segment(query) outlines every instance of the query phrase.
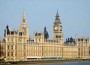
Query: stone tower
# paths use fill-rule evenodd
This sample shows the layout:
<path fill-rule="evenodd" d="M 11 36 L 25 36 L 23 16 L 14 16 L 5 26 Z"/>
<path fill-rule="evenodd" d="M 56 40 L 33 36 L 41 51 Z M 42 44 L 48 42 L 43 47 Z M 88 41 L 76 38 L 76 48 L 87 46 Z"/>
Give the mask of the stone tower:
<path fill-rule="evenodd" d="M 58 11 L 57 12 L 55 18 L 55 20 L 53 26 L 53 30 L 54 40 L 61 41 L 63 39 L 62 30 L 62 23 L 61 23 Z"/>
<path fill-rule="evenodd" d="M 19 32 L 21 32 L 22 36 L 24 36 L 26 39 L 25 40 L 29 39 L 29 34 L 28 27 L 26 21 L 26 17 L 23 13 L 22 22 L 22 23 L 20 27 Z"/>

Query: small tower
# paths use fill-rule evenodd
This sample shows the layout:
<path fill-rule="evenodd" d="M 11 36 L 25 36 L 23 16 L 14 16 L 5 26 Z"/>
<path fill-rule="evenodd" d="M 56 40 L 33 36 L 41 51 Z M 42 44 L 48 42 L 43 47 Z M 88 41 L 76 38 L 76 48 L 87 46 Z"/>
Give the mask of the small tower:
<path fill-rule="evenodd" d="M 4 36 L 11 34 L 10 33 L 9 26 L 7 25 L 5 30 L 4 31 Z"/>
<path fill-rule="evenodd" d="M 44 29 L 44 38 L 46 41 L 49 37 L 48 31 L 47 30 L 45 26 Z"/>
<path fill-rule="evenodd" d="M 62 35 L 62 24 L 60 20 L 58 10 L 55 17 L 55 20 L 53 24 L 53 30 L 54 40 L 58 40 L 58 41 L 62 40 L 63 36 Z"/>

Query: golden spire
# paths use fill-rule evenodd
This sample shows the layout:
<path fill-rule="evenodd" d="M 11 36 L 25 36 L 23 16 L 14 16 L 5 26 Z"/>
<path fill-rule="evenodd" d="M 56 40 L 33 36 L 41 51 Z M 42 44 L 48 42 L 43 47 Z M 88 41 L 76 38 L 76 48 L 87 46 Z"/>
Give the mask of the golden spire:
<path fill-rule="evenodd" d="M 26 17 L 24 12 L 23 10 L 23 14 L 22 21 L 24 23 L 26 23 Z"/>

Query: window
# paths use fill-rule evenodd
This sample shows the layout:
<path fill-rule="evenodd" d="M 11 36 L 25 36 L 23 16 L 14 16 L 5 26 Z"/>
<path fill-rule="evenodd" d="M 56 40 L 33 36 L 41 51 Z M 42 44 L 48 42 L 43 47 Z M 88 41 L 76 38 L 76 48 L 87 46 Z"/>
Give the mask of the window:
<path fill-rule="evenodd" d="M 56 35 L 56 38 L 58 38 L 58 35 Z"/>
<path fill-rule="evenodd" d="M 61 36 L 60 35 L 56 35 L 56 38 L 61 38 Z"/>
<path fill-rule="evenodd" d="M 80 39 L 77 40 L 80 41 Z"/>
<path fill-rule="evenodd" d="M 86 41 L 87 43 L 87 38 Z"/>
<path fill-rule="evenodd" d="M 62 31 L 62 29 L 59 30 Z"/>
<path fill-rule="evenodd" d="M 7 47 L 8 51 L 9 49 L 9 44 Z"/>
<path fill-rule="evenodd" d="M 61 36 L 58 37 L 61 38 Z"/>
<path fill-rule="evenodd" d="M 11 50 L 13 50 L 13 44 L 11 47 Z"/>
<path fill-rule="evenodd" d="M 13 56 L 13 52 L 11 52 L 11 56 Z"/>
<path fill-rule="evenodd" d="M 80 40 L 83 41 L 83 39 Z"/>
<path fill-rule="evenodd" d="M 39 40 L 40 42 L 40 39 Z"/>
<path fill-rule="evenodd" d="M 7 56 L 9 56 L 9 52 L 8 51 Z"/>
<path fill-rule="evenodd" d="M 25 57 L 25 52 L 24 55 Z"/>
<path fill-rule="evenodd" d="M 11 42 L 13 42 L 13 38 L 11 38 Z"/>

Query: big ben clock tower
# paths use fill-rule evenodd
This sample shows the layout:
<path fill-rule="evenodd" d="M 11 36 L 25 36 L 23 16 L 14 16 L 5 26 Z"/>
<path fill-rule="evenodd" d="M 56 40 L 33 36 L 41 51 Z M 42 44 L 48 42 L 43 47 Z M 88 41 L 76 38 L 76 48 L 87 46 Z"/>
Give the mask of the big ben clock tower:
<path fill-rule="evenodd" d="M 62 32 L 62 24 L 59 17 L 58 10 L 55 17 L 55 20 L 53 26 L 53 30 L 54 40 L 61 41 L 63 37 Z"/>

